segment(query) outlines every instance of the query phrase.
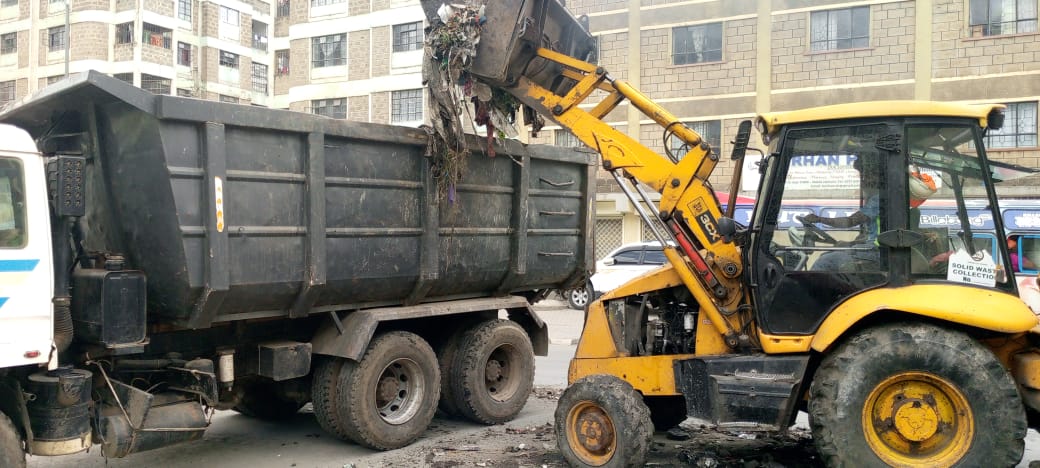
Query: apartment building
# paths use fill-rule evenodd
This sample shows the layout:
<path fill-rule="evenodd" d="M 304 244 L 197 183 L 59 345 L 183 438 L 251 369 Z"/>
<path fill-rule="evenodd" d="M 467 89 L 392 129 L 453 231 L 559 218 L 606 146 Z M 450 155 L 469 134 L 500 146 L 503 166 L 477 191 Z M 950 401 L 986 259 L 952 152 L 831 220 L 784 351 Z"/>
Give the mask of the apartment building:
<path fill-rule="evenodd" d="M 721 190 L 736 169 L 744 172 L 741 195 L 752 195 L 758 178 L 751 157 L 739 168 L 726 158 L 738 124 L 758 112 L 788 110 L 810 106 L 879 99 L 927 99 L 964 102 L 1001 102 L 1009 104 L 1006 127 L 988 137 L 992 158 L 1039 168 L 1037 108 L 1040 97 L 1040 33 L 1037 28 L 1038 0 L 568 0 L 568 8 L 577 15 L 589 15 L 591 33 L 599 40 L 599 62 L 616 78 L 629 81 L 706 137 L 723 158 L 712 181 Z M 65 42 L 66 0 L 0 0 L 0 106 L 33 92 L 64 75 L 66 60 L 71 73 L 95 68 L 154 92 L 284 108 L 361 121 L 414 125 L 425 121 L 421 69 L 424 16 L 418 0 L 246 0 L 68 0 L 71 41 Z M 599 180 L 597 245 L 601 251 L 648 237 L 627 200 L 616 191 L 613 180 L 604 174 Z M 609 123 L 659 152 L 676 142 L 663 142 L 661 128 L 624 104 L 608 117 Z M 548 127 L 530 141 L 572 146 L 579 143 L 564 129 Z M 1040 197 L 1039 188 L 1024 186 L 1007 191 L 1008 196 Z"/>

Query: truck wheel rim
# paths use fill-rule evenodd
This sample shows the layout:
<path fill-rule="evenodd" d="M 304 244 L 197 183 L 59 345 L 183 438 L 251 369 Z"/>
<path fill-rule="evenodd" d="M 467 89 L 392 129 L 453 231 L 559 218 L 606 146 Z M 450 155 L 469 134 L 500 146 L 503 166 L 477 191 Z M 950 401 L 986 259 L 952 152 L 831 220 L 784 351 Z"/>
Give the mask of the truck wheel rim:
<path fill-rule="evenodd" d="M 485 364 L 484 375 L 485 390 L 492 399 L 502 402 L 507 401 L 514 397 L 520 386 L 523 371 L 520 367 L 521 358 L 520 351 L 512 345 L 502 345 L 493 350 Z"/>
<path fill-rule="evenodd" d="M 609 415 L 596 403 L 589 401 L 582 401 L 575 405 L 568 413 L 566 432 L 568 443 L 577 457 L 583 462 L 591 466 L 602 466 L 611 460 L 616 449 L 617 443 L 615 428 Z"/>
<path fill-rule="evenodd" d="M 946 380 L 935 375 L 921 372 L 905 372 L 893 376 L 880 383 L 870 393 L 863 408 L 862 419 L 865 437 L 873 452 L 885 463 L 895 466 L 950 466 L 961 460 L 970 447 L 974 434 L 974 418 L 968 401 L 958 389 Z"/>
<path fill-rule="evenodd" d="M 383 369 L 376 383 L 375 405 L 380 416 L 387 423 L 396 425 L 403 424 L 411 420 L 419 410 L 422 402 L 422 396 L 426 390 L 421 369 L 417 363 L 411 359 L 402 358 L 393 361 Z"/>

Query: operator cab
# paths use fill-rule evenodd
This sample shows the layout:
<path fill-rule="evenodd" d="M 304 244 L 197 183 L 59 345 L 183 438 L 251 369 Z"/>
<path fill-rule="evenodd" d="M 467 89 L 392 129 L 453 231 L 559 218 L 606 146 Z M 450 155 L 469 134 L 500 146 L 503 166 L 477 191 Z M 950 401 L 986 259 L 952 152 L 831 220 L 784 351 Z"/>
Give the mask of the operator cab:
<path fill-rule="evenodd" d="M 753 295 L 761 329 L 767 334 L 814 334 L 828 313 L 836 306 L 861 291 L 881 287 L 896 287 L 925 282 L 953 283 L 988 288 L 1014 294 L 1017 288 L 1003 269 L 1009 262 L 1004 243 L 978 242 L 975 233 L 985 227 L 1004 236 L 993 183 L 1029 173 L 1027 169 L 987 161 L 983 147 L 984 132 L 1002 120 L 1002 105 L 985 106 L 906 102 L 844 104 L 827 108 L 768 114 L 759 117 L 759 128 L 770 149 L 763 165 L 759 196 L 746 249 Z M 946 212 L 944 227 L 921 227 L 922 209 Z M 821 122 L 820 115 L 836 116 Z"/>

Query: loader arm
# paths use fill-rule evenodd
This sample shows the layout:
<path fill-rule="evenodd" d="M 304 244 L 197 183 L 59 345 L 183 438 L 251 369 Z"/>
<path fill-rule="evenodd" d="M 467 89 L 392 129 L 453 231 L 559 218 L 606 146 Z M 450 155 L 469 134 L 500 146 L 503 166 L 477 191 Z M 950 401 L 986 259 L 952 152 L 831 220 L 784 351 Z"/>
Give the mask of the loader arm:
<path fill-rule="evenodd" d="M 739 248 L 734 243 L 723 240 L 717 222 L 722 214 L 719 201 L 707 181 L 718 162 L 718 157 L 698 133 L 687 127 L 666 110 L 624 81 L 612 79 L 602 67 L 544 48 L 538 48 L 535 57 L 559 65 L 562 75 L 577 82 L 562 96 L 525 76 L 519 77 L 515 86 L 502 88 L 522 102 L 569 131 L 601 155 L 603 165 L 632 197 L 622 179 L 627 179 L 639 191 L 638 181 L 661 194 L 657 212 L 670 232 L 662 241 L 674 240 L 677 248 L 664 241 L 666 256 L 714 326 L 726 339 L 727 346 L 736 347 L 754 334 L 746 329 L 750 321 L 745 290 L 741 281 L 742 268 Z M 676 161 L 655 152 L 634 139 L 605 123 L 603 118 L 625 100 L 670 133 L 682 140 L 690 150 Z M 581 106 L 598 89 L 609 94 L 589 111 Z"/>

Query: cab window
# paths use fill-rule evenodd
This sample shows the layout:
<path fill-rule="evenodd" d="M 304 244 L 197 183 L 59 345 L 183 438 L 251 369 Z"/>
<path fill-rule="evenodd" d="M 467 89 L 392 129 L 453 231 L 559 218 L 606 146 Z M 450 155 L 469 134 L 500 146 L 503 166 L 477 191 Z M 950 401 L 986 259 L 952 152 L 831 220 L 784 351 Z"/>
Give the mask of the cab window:
<path fill-rule="evenodd" d="M 25 231 L 26 221 L 24 190 L 21 161 L 11 158 L 0 158 L 0 248 L 20 248 L 25 246 L 27 240 Z"/>

